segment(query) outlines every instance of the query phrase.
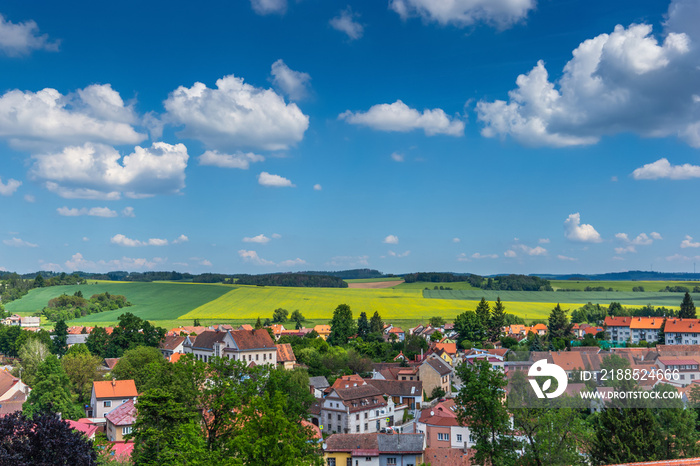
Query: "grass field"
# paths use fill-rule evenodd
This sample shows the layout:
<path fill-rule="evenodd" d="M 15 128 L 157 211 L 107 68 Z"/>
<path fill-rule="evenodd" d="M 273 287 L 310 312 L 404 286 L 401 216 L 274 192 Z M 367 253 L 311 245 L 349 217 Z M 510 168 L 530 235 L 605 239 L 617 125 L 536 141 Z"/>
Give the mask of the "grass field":
<path fill-rule="evenodd" d="M 59 286 L 43 288 L 31 290 L 27 296 L 7 304 L 5 309 L 13 313 L 30 314 L 38 311 L 45 307 L 50 299 L 65 293 L 71 295 L 80 290 L 86 299 L 95 294 L 106 293 L 123 295 L 134 305 L 128 308 L 100 313 L 69 321 L 69 325 L 78 325 L 87 322 L 113 323 L 117 321 L 118 316 L 127 311 L 147 320 L 164 320 L 175 319 L 203 304 L 218 298 L 231 290 L 231 286 L 210 285 L 206 284 L 146 283 L 102 282 L 97 284 L 83 285 Z"/>
<path fill-rule="evenodd" d="M 700 286 L 700 281 L 689 282 L 677 281 L 586 281 L 564 280 L 550 280 L 551 286 L 555 289 L 572 289 L 583 290 L 587 287 L 600 287 L 611 288 L 616 291 L 623 291 L 632 292 L 634 287 L 642 286 L 646 292 L 656 292 L 668 286 L 686 286 L 691 292 L 695 286 Z"/>
<path fill-rule="evenodd" d="M 685 293 L 651 292 L 586 292 L 582 291 L 566 292 L 531 291 L 505 291 L 483 290 L 458 290 L 446 291 L 426 290 L 422 292 L 426 298 L 443 300 L 445 299 L 466 300 L 470 301 L 477 300 L 483 297 L 488 301 L 493 301 L 499 296 L 502 301 L 509 302 L 579 303 L 584 304 L 588 302 L 603 304 L 607 305 L 613 301 L 619 302 L 624 305 L 641 307 L 650 304 L 654 306 L 679 307 Z M 694 300 L 700 299 L 700 296 L 695 295 Z"/>
<path fill-rule="evenodd" d="M 348 283 L 367 283 L 382 282 L 395 281 L 399 281 L 404 280 L 400 277 L 387 277 L 383 278 L 379 278 L 359 279 L 345 279 L 344 281 Z"/>
<path fill-rule="evenodd" d="M 394 287 L 396 289 L 411 289 L 424 290 L 426 287 L 431 290 L 436 286 L 439 288 L 440 286 L 452 288 L 454 290 L 478 290 L 481 288 L 476 288 L 472 286 L 467 282 L 441 282 L 437 283 L 425 282 L 415 282 L 413 283 L 402 283 Z"/>

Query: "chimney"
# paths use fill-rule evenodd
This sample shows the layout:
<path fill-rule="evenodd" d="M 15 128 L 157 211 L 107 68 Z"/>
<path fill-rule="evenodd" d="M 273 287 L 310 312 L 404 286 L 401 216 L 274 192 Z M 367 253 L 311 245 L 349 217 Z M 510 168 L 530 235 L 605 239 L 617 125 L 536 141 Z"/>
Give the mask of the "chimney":
<path fill-rule="evenodd" d="M 114 376 L 112 379 L 112 386 L 115 387 L 116 385 L 116 379 Z"/>

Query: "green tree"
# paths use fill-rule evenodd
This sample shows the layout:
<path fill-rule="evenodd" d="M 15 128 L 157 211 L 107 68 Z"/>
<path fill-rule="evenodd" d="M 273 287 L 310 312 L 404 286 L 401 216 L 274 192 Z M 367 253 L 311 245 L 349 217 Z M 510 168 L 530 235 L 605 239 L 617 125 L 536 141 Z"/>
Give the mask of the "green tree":
<path fill-rule="evenodd" d="M 64 419 L 77 419 L 85 414 L 80 407 L 73 404 L 70 392 L 70 381 L 55 355 L 49 354 L 41 364 L 38 369 L 35 384 L 26 401 L 23 406 L 23 411 L 25 415 L 30 416 L 40 412 L 48 412 L 61 413 Z"/>
<path fill-rule="evenodd" d="M 678 316 L 680 318 L 687 318 L 696 319 L 696 309 L 692 297 L 687 291 L 680 306 L 680 310 Z"/>
<path fill-rule="evenodd" d="M 242 408 L 236 420 L 236 435 L 232 438 L 229 449 L 235 453 L 236 462 L 240 461 L 240 464 L 248 464 L 276 466 L 307 465 L 322 466 L 323 461 L 319 442 L 313 441 L 314 437 L 312 427 L 301 425 L 299 420 L 291 419 L 285 414 L 286 397 L 282 392 L 276 391 L 271 395 L 267 392 L 259 396 L 254 397 L 251 402 Z"/>
<path fill-rule="evenodd" d="M 163 356 L 159 349 L 146 346 L 140 346 L 126 351 L 112 370 L 111 375 L 119 380 L 126 380 L 133 379 L 139 391 L 143 390 L 146 385 L 152 378 L 157 377 L 162 373 L 159 366 L 171 365 Z M 155 386 L 160 386 L 156 381 Z"/>
<path fill-rule="evenodd" d="M 498 296 L 496 301 L 489 320 L 488 331 L 488 335 L 489 341 L 494 342 L 498 341 L 502 332 L 502 328 L 504 327 L 505 323 L 505 308 L 502 302 Z"/>
<path fill-rule="evenodd" d="M 611 316 L 621 316 L 626 315 L 626 313 L 624 309 L 620 303 L 618 302 L 611 302 L 608 308 L 608 315 Z"/>
<path fill-rule="evenodd" d="M 370 323 L 365 312 L 363 311 L 358 319 L 357 326 L 357 333 L 359 337 L 365 340 L 371 331 Z"/>
<path fill-rule="evenodd" d="M 330 345 L 345 345 L 348 341 L 349 337 L 357 333 L 357 328 L 354 320 L 353 319 L 351 308 L 346 304 L 340 304 L 334 311 L 333 317 L 330 323 L 331 328 L 331 332 L 327 340 Z"/>
<path fill-rule="evenodd" d="M 429 325 L 433 327 L 433 328 L 437 328 L 442 327 L 446 323 L 444 318 L 439 316 L 434 316 L 429 319 Z"/>
<path fill-rule="evenodd" d="M 515 464 L 517 445 L 510 422 L 510 416 L 503 403 L 503 397 L 504 389 L 507 384 L 504 373 L 497 369 L 493 369 L 487 360 L 477 360 L 474 365 L 466 364 L 459 365 L 456 372 L 462 381 L 462 387 L 456 398 L 458 419 L 461 425 L 468 426 L 475 440 L 475 455 L 473 461 L 477 464 L 489 464 L 493 466 L 509 466 Z"/>
<path fill-rule="evenodd" d="M 34 287 L 36 288 L 40 288 L 45 286 L 45 280 L 43 276 L 39 273 L 38 273 L 34 280 Z"/>
<path fill-rule="evenodd" d="M 382 332 L 384 327 L 384 323 L 381 317 L 377 311 L 375 311 L 371 319 L 370 320 L 370 333 L 380 333 Z"/>
<path fill-rule="evenodd" d="M 76 394 L 80 403 L 87 403 L 90 399 L 93 381 L 100 380 L 100 368 L 102 365 L 102 358 L 90 354 L 85 344 L 79 344 L 71 347 L 65 356 L 61 360 L 61 364 L 71 383 L 72 392 Z"/>
<path fill-rule="evenodd" d="M 482 341 L 484 337 L 484 328 L 481 323 L 481 321 L 474 311 L 465 311 L 465 312 L 457 316 L 454 321 L 454 329 L 458 332 L 460 344 L 463 342 L 473 343 Z"/>
<path fill-rule="evenodd" d="M 272 322 L 275 323 L 283 323 L 287 321 L 289 312 L 285 309 L 281 308 L 278 308 L 273 311 L 273 315 Z"/>
<path fill-rule="evenodd" d="M 60 357 L 64 355 L 68 349 L 67 344 L 68 327 L 64 320 L 60 320 L 55 323 L 54 330 L 53 347 L 52 352 Z"/>
<path fill-rule="evenodd" d="M 255 329 L 258 330 L 263 328 L 263 326 L 260 318 L 259 315 L 254 326 Z"/>
<path fill-rule="evenodd" d="M 290 320 L 296 323 L 296 328 L 298 329 L 302 327 L 302 323 L 306 320 L 305 318 L 299 310 L 294 310 L 296 311 L 293 311 L 290 317 Z"/>
<path fill-rule="evenodd" d="M 490 321 L 491 314 L 491 310 L 490 306 L 483 296 L 482 297 L 475 311 L 477 318 L 478 318 L 482 328 L 484 329 L 488 328 Z"/>
<path fill-rule="evenodd" d="M 560 338 L 565 339 L 569 339 L 573 337 L 572 330 L 573 324 L 570 323 L 567 315 L 567 311 L 561 308 L 560 304 L 557 304 L 550 314 L 548 322 L 548 329 L 550 341 Z"/>
<path fill-rule="evenodd" d="M 27 339 L 18 352 L 21 363 L 21 373 L 19 374 L 24 382 L 31 387 L 34 386 L 40 365 L 50 353 L 47 345 L 37 339 Z"/>
<path fill-rule="evenodd" d="M 104 357 L 121 357 L 125 351 L 143 345 L 148 346 L 157 347 L 166 334 L 165 328 L 155 327 L 149 322 L 138 317 L 130 312 L 126 312 L 118 317 L 119 322 L 108 339 L 108 343 L 105 352 Z"/>
<path fill-rule="evenodd" d="M 88 336 L 86 340 L 86 345 L 89 351 L 94 355 L 102 357 L 106 357 L 107 348 L 110 339 L 108 334 L 105 328 L 96 326 Z"/>
<path fill-rule="evenodd" d="M 200 320 L 196 318 L 193 322 L 193 326 L 197 327 L 200 326 L 201 326 L 201 324 Z"/>

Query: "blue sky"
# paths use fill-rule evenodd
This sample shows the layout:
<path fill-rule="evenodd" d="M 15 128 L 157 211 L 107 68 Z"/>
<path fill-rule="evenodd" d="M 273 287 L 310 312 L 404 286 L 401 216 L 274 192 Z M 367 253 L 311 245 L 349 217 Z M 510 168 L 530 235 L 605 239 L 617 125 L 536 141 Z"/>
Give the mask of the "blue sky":
<path fill-rule="evenodd" d="M 336 2 L 317 0 L 239 0 L 193 4 L 189 2 L 5 2 L 0 16 L 0 269 L 24 272 L 45 269 L 60 271 L 161 270 L 259 273 L 296 270 L 335 270 L 365 266 L 393 273 L 434 270 L 481 273 L 591 273 L 626 270 L 691 271 L 700 257 L 700 224 L 695 206 L 700 179 L 700 5 L 690 0 L 659 1 L 411 0 Z"/>

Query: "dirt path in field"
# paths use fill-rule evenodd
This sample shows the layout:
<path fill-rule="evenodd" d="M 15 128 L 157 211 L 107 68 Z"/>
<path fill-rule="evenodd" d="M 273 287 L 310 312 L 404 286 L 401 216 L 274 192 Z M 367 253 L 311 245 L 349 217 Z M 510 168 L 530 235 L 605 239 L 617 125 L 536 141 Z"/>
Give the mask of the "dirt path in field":
<path fill-rule="evenodd" d="M 348 286 L 350 288 L 375 289 L 388 288 L 404 283 L 404 280 L 394 280 L 392 281 L 371 282 L 349 283 Z"/>

